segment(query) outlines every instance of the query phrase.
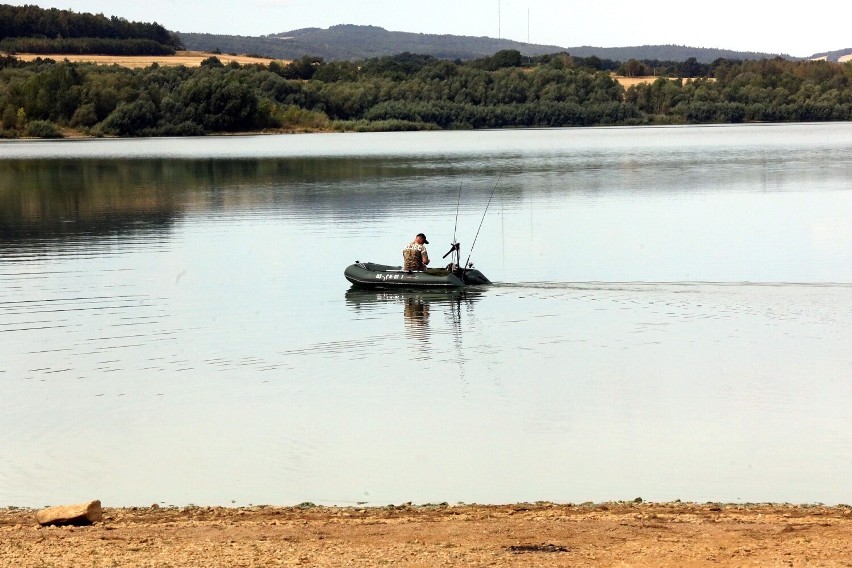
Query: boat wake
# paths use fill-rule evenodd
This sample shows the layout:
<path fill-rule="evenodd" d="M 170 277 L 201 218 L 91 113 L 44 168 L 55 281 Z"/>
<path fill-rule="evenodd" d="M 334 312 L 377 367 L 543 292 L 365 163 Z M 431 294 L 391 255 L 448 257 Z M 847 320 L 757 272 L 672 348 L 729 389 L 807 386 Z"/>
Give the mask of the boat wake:
<path fill-rule="evenodd" d="M 681 289 L 687 292 L 691 289 L 724 288 L 826 288 L 848 289 L 852 290 L 852 283 L 834 282 L 760 282 L 746 281 L 732 282 L 710 281 L 679 281 L 657 282 L 646 281 L 616 282 L 592 281 L 576 282 L 538 281 L 536 282 L 493 282 L 490 287 L 500 289 L 561 290 L 587 290 L 632 291 L 671 289 Z"/>

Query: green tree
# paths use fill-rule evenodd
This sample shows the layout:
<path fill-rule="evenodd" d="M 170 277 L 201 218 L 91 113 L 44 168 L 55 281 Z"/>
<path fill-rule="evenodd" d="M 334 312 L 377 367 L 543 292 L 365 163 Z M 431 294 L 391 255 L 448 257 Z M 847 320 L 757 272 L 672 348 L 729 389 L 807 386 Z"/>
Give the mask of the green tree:
<path fill-rule="evenodd" d="M 75 110 L 68 124 L 73 127 L 93 127 L 99 120 L 96 112 L 94 103 L 89 102 L 82 105 Z"/>
<path fill-rule="evenodd" d="M 137 136 L 142 135 L 156 127 L 159 119 L 159 112 L 151 100 L 146 97 L 131 103 L 120 103 L 112 113 L 102 122 L 101 127 L 106 133 L 128 136 Z"/>
<path fill-rule="evenodd" d="M 627 77 L 634 77 L 650 75 L 651 74 L 648 66 L 635 59 L 631 59 L 619 68 L 618 73 Z"/>
<path fill-rule="evenodd" d="M 17 112 L 14 106 L 8 103 L 5 107 L 0 118 L 0 126 L 3 129 L 14 129 L 17 124 Z"/>
<path fill-rule="evenodd" d="M 23 130 L 26 126 L 28 122 L 27 114 L 24 108 L 19 108 L 16 112 L 16 117 L 15 128 L 19 130 Z"/>
<path fill-rule="evenodd" d="M 280 74 L 287 79 L 308 80 L 312 78 L 317 69 L 323 62 L 323 58 L 319 57 L 305 56 L 289 63 L 280 70 Z"/>
<path fill-rule="evenodd" d="M 355 82 L 358 76 L 358 69 L 356 65 L 350 62 L 331 62 L 318 67 L 312 77 L 313 80 L 325 82 Z"/>
<path fill-rule="evenodd" d="M 180 118 L 184 120 L 170 122 L 182 122 L 187 119 L 201 126 L 207 132 L 217 132 L 250 130 L 259 125 L 259 100 L 255 92 L 246 84 L 229 80 L 228 72 L 214 70 L 214 72 L 191 79 L 180 88 L 175 101 L 182 110 Z"/>
<path fill-rule="evenodd" d="M 225 66 L 217 56 L 212 56 L 205 59 L 200 63 L 200 67 L 205 68 L 221 68 Z"/>

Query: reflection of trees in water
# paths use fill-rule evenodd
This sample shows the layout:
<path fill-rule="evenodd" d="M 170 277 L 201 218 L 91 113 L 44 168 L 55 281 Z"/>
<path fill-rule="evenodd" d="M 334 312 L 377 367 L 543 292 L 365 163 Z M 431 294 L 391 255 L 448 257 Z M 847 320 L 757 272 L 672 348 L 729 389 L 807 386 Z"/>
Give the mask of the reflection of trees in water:
<path fill-rule="evenodd" d="M 414 206 L 420 198 L 420 193 L 394 190 L 411 187 L 411 178 L 422 175 L 423 166 L 435 175 L 434 164 L 424 164 L 417 161 L 388 158 L 320 158 L 298 157 L 278 159 L 44 159 L 0 160 L 0 236 L 7 241 L 59 237 L 76 234 L 97 235 L 137 232 L 141 228 L 168 228 L 175 219 L 187 213 L 232 212 L 278 209 L 290 213 L 346 219 L 383 216 L 401 207 Z"/>
<path fill-rule="evenodd" d="M 168 233 L 176 220 L 186 215 L 233 214 L 264 212 L 333 223 L 378 219 L 420 207 L 424 191 L 436 202 L 456 202 L 459 179 L 482 173 L 476 168 L 454 167 L 426 158 L 289 157 L 283 158 L 188 159 L 140 158 L 22 159 L 0 160 L 0 239 L 5 243 L 36 244 L 45 239 L 63 239 L 78 236 L 88 239 L 153 232 Z"/>
<path fill-rule="evenodd" d="M 180 211 L 179 203 L 165 181 L 162 170 L 150 167 L 136 168 L 132 162 L 121 162 L 113 160 L 25 160 L 6 162 L 0 161 L 0 236 L 5 241 L 27 241 L 80 235 L 90 237 L 150 231 L 159 232 L 167 230 Z"/>

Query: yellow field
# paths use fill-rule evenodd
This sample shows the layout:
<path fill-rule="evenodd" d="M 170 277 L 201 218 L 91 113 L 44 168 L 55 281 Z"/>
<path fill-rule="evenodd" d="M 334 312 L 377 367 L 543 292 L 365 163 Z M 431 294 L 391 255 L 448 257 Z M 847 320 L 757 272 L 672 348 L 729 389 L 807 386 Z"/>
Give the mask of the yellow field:
<path fill-rule="evenodd" d="M 252 57 L 241 55 L 214 54 L 205 52 L 189 51 L 183 51 L 171 56 L 124 56 L 102 55 L 82 55 L 60 54 L 51 55 L 39 54 L 16 54 L 17 58 L 23 61 L 31 61 L 39 57 L 53 59 L 57 61 L 67 60 L 71 62 L 87 62 L 104 65 L 118 65 L 131 68 L 138 68 L 147 67 L 155 63 L 162 66 L 199 66 L 204 59 L 215 56 L 225 64 L 234 61 L 242 65 L 249 64 L 268 64 L 274 59 Z M 279 60 L 282 64 L 288 62 Z"/>
<path fill-rule="evenodd" d="M 612 78 L 625 88 L 628 88 L 635 85 L 646 83 L 652 83 L 659 77 L 653 76 L 631 77 L 613 75 Z"/>
<path fill-rule="evenodd" d="M 654 76 L 630 77 L 618 76 L 613 74 L 611 77 L 626 89 L 632 86 L 645 83 L 652 83 L 660 77 Z M 685 84 L 695 80 L 690 78 L 682 79 Z M 715 78 L 709 78 L 710 81 L 715 81 Z M 670 78 L 670 80 L 677 80 L 674 78 Z"/>

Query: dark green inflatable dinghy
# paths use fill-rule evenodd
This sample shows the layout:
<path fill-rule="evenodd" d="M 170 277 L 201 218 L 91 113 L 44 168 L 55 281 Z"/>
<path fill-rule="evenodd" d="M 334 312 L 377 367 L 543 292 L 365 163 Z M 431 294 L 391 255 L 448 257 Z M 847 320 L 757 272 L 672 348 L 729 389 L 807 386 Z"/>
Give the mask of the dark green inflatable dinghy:
<path fill-rule="evenodd" d="M 422 271 L 404 271 L 401 266 L 391 266 L 368 262 L 356 262 L 345 269 L 344 274 L 347 280 L 357 287 L 368 289 L 410 288 L 435 289 L 443 289 L 462 288 L 467 286 L 489 284 L 491 283 L 480 271 L 471 267 L 465 270 L 453 265 L 454 269 L 446 268 L 427 269 Z"/>

